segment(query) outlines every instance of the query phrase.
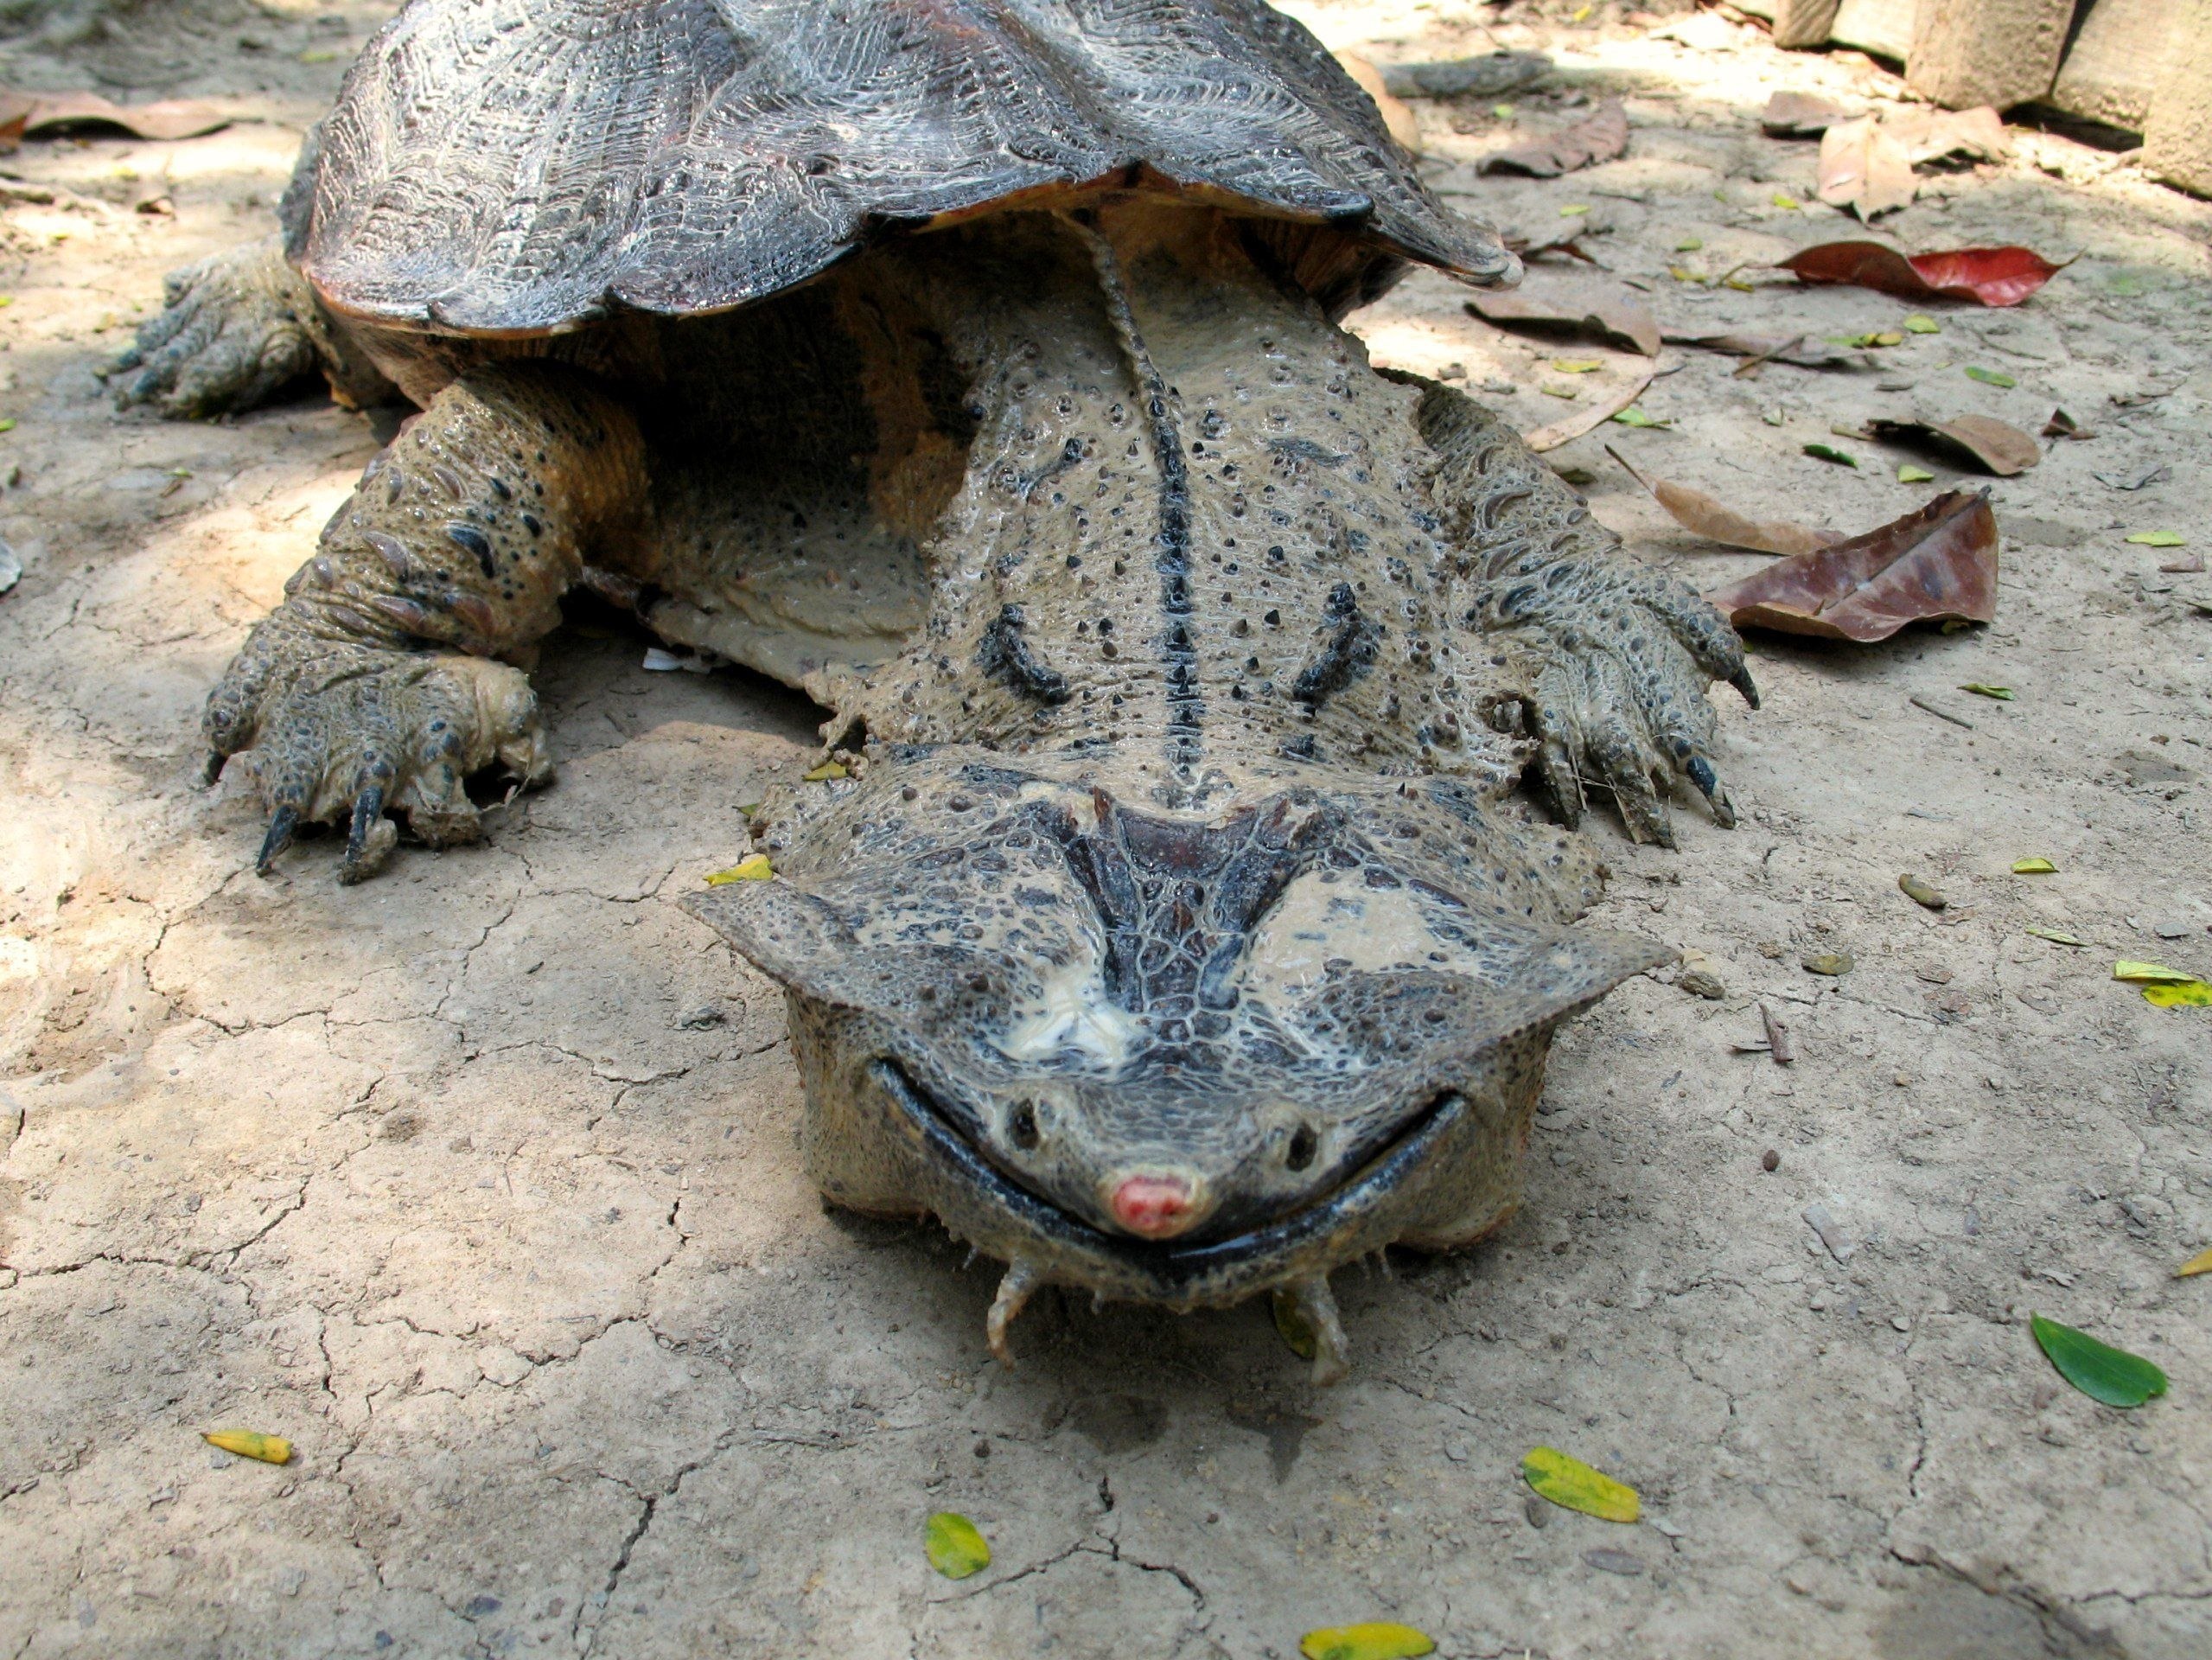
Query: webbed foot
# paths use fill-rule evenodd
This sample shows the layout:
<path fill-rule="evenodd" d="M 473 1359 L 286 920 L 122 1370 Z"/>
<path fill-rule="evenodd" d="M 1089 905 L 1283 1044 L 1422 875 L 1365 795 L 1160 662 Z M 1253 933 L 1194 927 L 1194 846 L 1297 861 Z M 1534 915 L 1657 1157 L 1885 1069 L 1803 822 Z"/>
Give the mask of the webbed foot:
<path fill-rule="evenodd" d="M 106 372 L 118 408 L 149 403 L 171 418 L 198 418 L 250 409 L 267 402 L 286 386 L 316 372 L 320 363 L 316 336 L 322 329 L 311 290 L 284 261 L 277 244 L 271 239 L 220 252 L 167 275 L 163 312 L 139 328 L 135 343 L 112 361 Z"/>
<path fill-rule="evenodd" d="M 1536 657 L 1529 721 L 1539 747 L 1538 764 L 1561 819 L 1571 827 L 1579 824 L 1591 784 L 1611 791 L 1632 840 L 1675 845 L 1665 804 L 1679 777 L 1696 787 L 1720 825 L 1733 826 L 1736 814 L 1710 754 L 1717 724 L 1705 689 L 1715 680 L 1728 680 L 1755 709 L 1759 702 L 1737 635 L 1708 603 L 1672 578 L 1613 559 L 1562 562 L 1512 588 L 1497 601 L 1499 616 Z"/>
<path fill-rule="evenodd" d="M 553 771 L 533 693 L 521 671 L 488 659 L 331 642 L 274 616 L 257 631 L 210 697 L 203 724 L 215 766 L 233 755 L 243 755 L 271 814 L 256 867 L 265 877 L 303 822 L 347 823 L 348 834 L 339 878 L 358 883 L 382 868 L 398 840 L 389 813 L 404 814 L 415 834 L 434 847 L 475 840 L 481 833 L 481 814 L 465 790 L 466 777 L 496 763 L 522 788 L 546 781 Z"/>

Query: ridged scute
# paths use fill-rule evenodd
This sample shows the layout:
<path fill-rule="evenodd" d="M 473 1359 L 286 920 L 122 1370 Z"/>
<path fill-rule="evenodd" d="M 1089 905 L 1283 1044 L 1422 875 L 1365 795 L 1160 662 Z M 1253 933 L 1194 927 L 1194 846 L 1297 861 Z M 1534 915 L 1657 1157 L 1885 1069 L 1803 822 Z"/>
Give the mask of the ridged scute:
<path fill-rule="evenodd" d="M 1484 282 L 1510 278 L 1517 265 L 1492 232 L 1444 211 L 1390 140 L 1373 105 L 1304 28 L 1256 0 L 414 0 L 371 42 L 303 156 L 284 208 L 289 255 L 337 310 L 383 322 L 467 333 L 526 335 L 571 328 L 621 309 L 684 316 L 741 306 L 803 281 L 880 233 L 1124 178 L 1249 204 L 1257 215 L 1335 226 L 1379 248 Z"/>

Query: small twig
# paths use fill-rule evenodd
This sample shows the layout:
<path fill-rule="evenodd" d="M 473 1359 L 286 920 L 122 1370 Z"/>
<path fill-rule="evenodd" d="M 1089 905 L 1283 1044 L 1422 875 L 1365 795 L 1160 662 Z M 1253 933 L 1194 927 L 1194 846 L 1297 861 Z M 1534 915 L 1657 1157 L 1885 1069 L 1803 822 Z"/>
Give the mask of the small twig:
<path fill-rule="evenodd" d="M 1801 334 L 1788 338 L 1763 353 L 1748 359 L 1733 371 L 1731 378 L 1745 378 L 1752 376 L 1769 361 L 1801 344 L 1805 337 Z"/>
<path fill-rule="evenodd" d="M 1974 723 L 1967 718 L 1941 708 L 1916 695 L 1909 697 L 1908 700 L 1911 705 L 1943 720 L 1968 730 L 1974 730 Z"/>
<path fill-rule="evenodd" d="M 1762 1001 L 1759 1009 L 1768 1036 L 1769 1051 L 1777 1064 L 1788 1065 L 1794 1062 L 1795 1057 L 1788 1027 Z"/>

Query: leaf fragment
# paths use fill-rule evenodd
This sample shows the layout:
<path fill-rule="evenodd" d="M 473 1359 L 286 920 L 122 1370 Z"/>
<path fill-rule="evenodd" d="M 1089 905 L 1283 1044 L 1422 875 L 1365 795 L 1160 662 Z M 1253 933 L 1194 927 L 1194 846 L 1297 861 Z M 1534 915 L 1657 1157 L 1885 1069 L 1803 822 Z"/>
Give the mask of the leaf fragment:
<path fill-rule="evenodd" d="M 708 874 L 704 879 L 709 887 L 717 887 L 739 882 L 767 880 L 774 875 L 769 855 L 756 852 L 744 859 L 736 865 Z"/>
<path fill-rule="evenodd" d="M 276 1465 L 283 1465 L 290 1461 L 293 1454 L 292 1444 L 285 1438 L 246 1429 L 226 1429 L 203 1433 L 203 1440 L 220 1449 L 245 1458 Z"/>
<path fill-rule="evenodd" d="M 1838 448 L 1821 443 L 1814 442 L 1802 444 L 1803 453 L 1813 457 L 1856 469 L 1858 463 L 1852 455 Z"/>
<path fill-rule="evenodd" d="M 2057 868 L 2050 859 L 2038 856 L 2032 856 L 2016 859 L 2011 866 L 2012 873 L 2020 875 L 2056 873 Z"/>
<path fill-rule="evenodd" d="M 1814 94 L 1789 91 L 1778 91 L 1771 94 L 1758 119 L 1762 127 L 1769 137 L 1810 137 L 1822 133 L 1833 125 L 1851 119 L 1848 110 L 1829 99 Z"/>
<path fill-rule="evenodd" d="M 1918 875 L 1907 873 L 1898 878 L 1898 886 L 1907 896 L 1926 909 L 1939 910 L 1947 908 L 1947 897 Z"/>
<path fill-rule="evenodd" d="M 2078 1330 L 2034 1314 L 2030 1324 L 2037 1345 L 2069 1384 L 2104 1405 L 2131 1409 L 2166 1393 L 2169 1381 L 2159 1368 L 2142 1357 L 2104 1344 Z"/>
<path fill-rule="evenodd" d="M 2193 1277 L 2212 1271 L 2212 1248 L 2209 1248 L 2194 1256 L 2176 1269 L 2173 1277 Z"/>
<path fill-rule="evenodd" d="M 2067 947 L 2087 948 L 2090 942 L 2071 934 L 2058 930 L 2030 926 L 2023 930 L 2030 935 Z"/>
<path fill-rule="evenodd" d="M 1608 453 L 1657 500 L 1679 525 L 1710 540 L 1756 551 L 1787 555 L 1807 553 L 1843 540 L 1837 533 L 1814 529 L 1786 520 L 1762 521 L 1743 514 L 1700 491 L 1662 479 L 1646 477 L 1609 446 Z"/>
<path fill-rule="evenodd" d="M 2160 964 L 2127 960 L 2116 961 L 2113 974 L 2113 980 L 2143 984 L 2186 984 L 2196 977 Z"/>
<path fill-rule="evenodd" d="M 1369 1622 L 1338 1628 L 1320 1628 L 1304 1634 L 1298 1650 L 1305 1660 L 1413 1660 L 1435 1651 L 1435 1641 L 1416 1628 L 1394 1622 Z"/>
<path fill-rule="evenodd" d="M 1961 684 L 1959 688 L 1992 699 L 2007 701 L 2015 700 L 2015 693 L 2011 687 L 1975 682 Z"/>
<path fill-rule="evenodd" d="M 1803 203 L 1785 193 L 1776 192 L 1770 198 L 1771 204 L 1776 208 L 1787 210 L 1801 210 Z"/>
<path fill-rule="evenodd" d="M 1302 1359 L 1313 1360 L 1317 1349 L 1317 1335 L 1295 1296 L 1286 1289 L 1278 1287 L 1272 1293 L 1271 1306 L 1273 1322 L 1279 1335 L 1292 1352 Z"/>
<path fill-rule="evenodd" d="M 1873 117 L 1866 116 L 1827 126 L 1822 135 L 1818 163 L 1816 194 L 1824 204 L 1853 211 L 1863 221 L 1911 204 L 1917 190 L 1909 152 Z"/>
<path fill-rule="evenodd" d="M 847 778 L 850 775 L 849 769 L 841 763 L 833 759 L 820 763 L 802 775 L 803 782 L 819 782 Z"/>
<path fill-rule="evenodd" d="M 1641 409 L 1640 405 L 1632 404 L 1613 414 L 1610 418 L 1617 423 L 1635 428 L 1656 429 L 1669 429 L 1673 425 L 1671 419 L 1654 418 Z"/>
<path fill-rule="evenodd" d="M 2145 1001 L 2160 1007 L 2190 1006 L 2212 1006 L 2212 986 L 2200 980 L 2190 979 L 2178 982 L 2154 984 L 2143 986 L 2142 994 Z"/>
<path fill-rule="evenodd" d="M 2038 464 L 2043 454 L 2037 439 L 2019 428 L 1990 417 L 1963 415 L 1944 422 L 1917 417 L 1908 418 L 1876 418 L 1866 422 L 1867 435 L 1877 440 L 1928 444 L 1972 461 L 1985 470 L 1999 476 L 2012 476 Z"/>
<path fill-rule="evenodd" d="M 2127 543 L 2155 547 L 2171 547 L 2184 546 L 2186 541 L 2179 533 L 2171 530 L 2161 529 L 2129 533 L 2125 539 Z"/>
<path fill-rule="evenodd" d="M 1905 332 L 1923 335 L 1941 333 L 1940 326 L 1935 319 L 1924 314 L 1913 314 L 1904 319 L 1901 326 Z"/>
<path fill-rule="evenodd" d="M 1640 1500 L 1635 1490 L 1605 1475 L 1581 1461 L 1549 1446 L 1539 1446 L 1525 1455 L 1521 1465 L 1522 1475 L 1534 1491 L 1554 1504 L 1604 1520 L 1620 1523 L 1635 1523 L 1640 1516 Z"/>
<path fill-rule="evenodd" d="M 1617 157 L 1625 151 L 1629 136 L 1624 107 L 1617 98 L 1604 99 L 1588 118 L 1544 138 L 1538 139 L 1487 156 L 1478 163 L 1477 173 L 1517 173 L 1534 177 L 1549 178 Z"/>
<path fill-rule="evenodd" d="M 1648 357 L 1656 357 L 1663 339 L 1656 321 L 1647 307 L 1623 290 L 1584 281 L 1553 279 L 1539 289 L 1534 283 L 1513 291 L 1482 294 L 1465 303 L 1468 312 L 1496 326 L 1541 333 L 1584 335 Z"/>
<path fill-rule="evenodd" d="M 1702 239 L 1695 236 L 1689 236 L 1678 240 L 1673 250 L 1678 252 L 1686 252 L 1701 251 L 1705 246 Z"/>
<path fill-rule="evenodd" d="M 1950 491 L 1874 531 L 1775 564 L 1706 597 L 1736 624 L 1865 643 L 1887 638 L 1911 622 L 1957 619 L 1986 623 L 1994 617 L 1998 571 L 1998 540 L 1995 520 L 1986 494 Z"/>
<path fill-rule="evenodd" d="M 2024 301 L 2063 268 L 2021 246 L 1977 248 L 1907 256 L 1883 244 L 1867 241 L 1839 241 L 1802 249 L 1780 263 L 1802 283 L 1852 284 L 1913 299 L 1937 297 L 1973 300 L 1989 306 L 2010 306 Z"/>
<path fill-rule="evenodd" d="M 1595 372 L 1603 368 L 1604 365 L 1602 360 L 1556 359 L 1551 360 L 1551 367 L 1560 373 L 1578 374 Z"/>
<path fill-rule="evenodd" d="M 989 1545 L 974 1523 L 960 1513 L 940 1511 L 928 1516 L 925 1532 L 925 1551 L 931 1567 L 943 1577 L 955 1580 L 966 1579 L 989 1565 L 991 1556 Z"/>
<path fill-rule="evenodd" d="M 1910 463 L 1903 463 L 1899 466 L 1896 474 L 1897 482 L 1903 483 L 1916 483 L 1934 481 L 1935 475 L 1927 469 Z"/>
<path fill-rule="evenodd" d="M 1981 383 L 2004 389 L 2017 387 L 2017 379 L 2005 373 L 1971 365 L 1965 367 L 1963 372 L 1968 378 Z"/>

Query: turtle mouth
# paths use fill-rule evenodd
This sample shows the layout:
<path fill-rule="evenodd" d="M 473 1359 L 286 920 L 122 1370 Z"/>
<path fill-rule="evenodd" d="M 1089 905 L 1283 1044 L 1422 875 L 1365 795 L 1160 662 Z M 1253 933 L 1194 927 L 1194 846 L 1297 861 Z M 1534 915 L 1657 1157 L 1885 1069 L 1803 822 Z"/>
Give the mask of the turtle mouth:
<path fill-rule="evenodd" d="M 1036 1194 L 987 1157 L 963 1124 L 960 1114 L 892 1059 L 871 1062 L 871 1076 L 926 1146 L 941 1178 L 932 1210 L 986 1250 L 998 1246 L 1045 1257 L 1049 1274 L 1103 1293 L 1187 1305 L 1246 1296 L 1321 1256 L 1331 1265 L 1386 1242 L 1393 1229 L 1370 1241 L 1376 1222 L 1468 1116 L 1468 1103 L 1457 1090 L 1439 1091 L 1338 1184 L 1261 1224 L 1216 1239 L 1151 1241 L 1107 1233 Z"/>

